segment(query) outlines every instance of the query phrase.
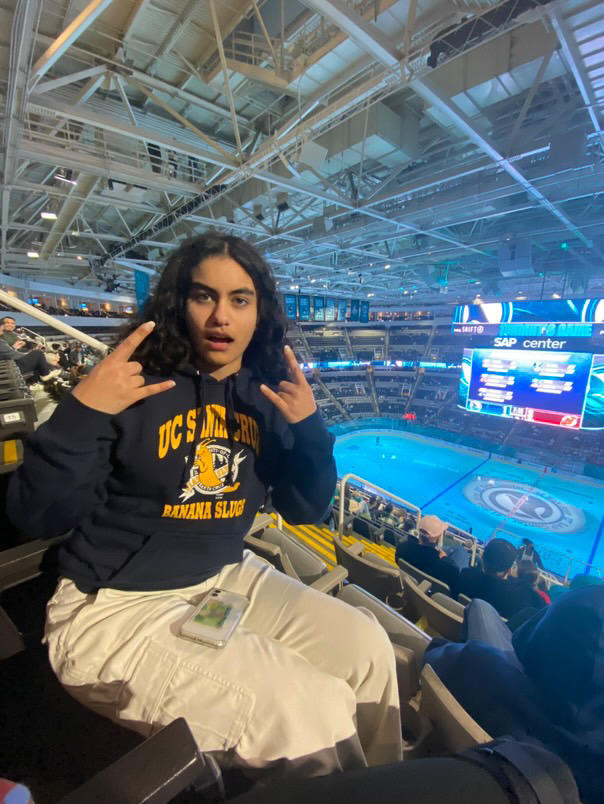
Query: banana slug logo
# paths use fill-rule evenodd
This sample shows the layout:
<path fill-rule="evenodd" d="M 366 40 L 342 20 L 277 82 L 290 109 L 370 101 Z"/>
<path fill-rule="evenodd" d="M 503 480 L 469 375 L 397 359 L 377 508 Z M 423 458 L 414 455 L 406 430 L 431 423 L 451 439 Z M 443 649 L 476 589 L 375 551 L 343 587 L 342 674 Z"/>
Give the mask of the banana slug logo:
<path fill-rule="evenodd" d="M 186 501 L 197 493 L 207 495 L 217 495 L 236 491 L 241 483 L 236 482 L 239 471 L 239 466 L 245 458 L 242 450 L 233 456 L 231 471 L 231 485 L 228 485 L 228 468 L 230 451 L 228 447 L 221 446 L 209 439 L 204 439 L 197 445 L 193 462 L 189 472 L 189 478 L 180 495 L 179 500 Z"/>

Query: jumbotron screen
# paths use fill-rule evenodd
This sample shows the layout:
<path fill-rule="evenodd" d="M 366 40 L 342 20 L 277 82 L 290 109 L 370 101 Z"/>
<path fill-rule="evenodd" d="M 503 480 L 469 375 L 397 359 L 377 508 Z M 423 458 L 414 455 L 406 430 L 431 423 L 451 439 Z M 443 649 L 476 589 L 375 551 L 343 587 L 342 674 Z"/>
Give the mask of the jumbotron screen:
<path fill-rule="evenodd" d="M 604 355 L 581 352 L 560 352 L 490 348 L 464 349 L 459 391 L 459 405 L 469 411 L 574 429 L 604 429 Z"/>

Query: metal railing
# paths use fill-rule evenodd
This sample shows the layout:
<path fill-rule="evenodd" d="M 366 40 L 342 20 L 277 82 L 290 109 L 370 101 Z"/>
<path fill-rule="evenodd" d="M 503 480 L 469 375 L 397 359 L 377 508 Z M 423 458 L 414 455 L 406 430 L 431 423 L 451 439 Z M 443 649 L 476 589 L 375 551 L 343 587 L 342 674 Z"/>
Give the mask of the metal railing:
<path fill-rule="evenodd" d="M 0 290 L 0 301 L 7 305 L 36 319 L 46 326 L 49 326 L 89 346 L 104 355 L 108 352 L 109 348 L 107 345 L 56 318 L 21 300 L 10 295 L 4 291 Z"/>
<path fill-rule="evenodd" d="M 340 482 L 340 499 L 338 529 L 339 536 L 342 537 L 344 529 L 344 522 L 346 503 L 346 486 L 352 480 L 356 481 L 364 489 L 371 489 L 379 494 L 377 495 L 390 500 L 394 500 L 407 510 L 411 512 L 415 512 L 416 521 L 419 521 L 421 514 L 421 509 L 412 503 L 381 487 L 352 473 L 345 474 Z"/>
<path fill-rule="evenodd" d="M 570 579 L 588 568 L 590 573 L 597 577 L 604 578 L 604 569 L 572 557 L 568 553 L 555 550 L 542 543 L 534 542 L 536 548 L 543 562 L 548 564 L 550 570 L 539 570 L 540 574 L 548 580 L 552 578 L 555 583 L 560 584 L 563 578 L 562 584 L 566 585 Z M 503 528 L 495 528 L 491 538 L 504 538 L 520 547 L 523 539 L 516 534 Z"/>

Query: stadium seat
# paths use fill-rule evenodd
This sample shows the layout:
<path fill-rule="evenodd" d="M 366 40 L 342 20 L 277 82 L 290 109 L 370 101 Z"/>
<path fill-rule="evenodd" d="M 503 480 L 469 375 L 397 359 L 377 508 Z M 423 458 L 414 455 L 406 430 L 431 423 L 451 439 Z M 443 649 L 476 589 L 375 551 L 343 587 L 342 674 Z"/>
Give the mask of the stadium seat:
<path fill-rule="evenodd" d="M 439 592 L 446 595 L 450 594 L 450 587 L 442 581 L 431 576 L 409 563 L 399 558 L 397 561 L 398 565 L 403 572 L 409 575 L 419 583 L 423 581 L 428 581 L 431 585 L 431 592 Z"/>
<path fill-rule="evenodd" d="M 387 633 L 394 647 L 396 660 L 400 702 L 409 701 L 417 692 L 419 688 L 419 671 L 425 650 L 430 641 L 429 637 L 415 625 L 383 602 L 355 584 L 347 584 L 335 595 L 340 599 L 356 607 L 361 607 L 371 611 Z"/>
<path fill-rule="evenodd" d="M 379 526 L 361 517 L 354 516 L 351 523 L 348 524 L 348 529 L 353 531 L 358 536 L 379 544 L 383 544 L 383 535 L 386 529 L 382 526 Z"/>
<path fill-rule="evenodd" d="M 455 613 L 430 597 L 427 593 L 429 587 L 425 581 L 418 585 L 413 577 L 403 573 L 403 580 L 405 601 L 411 608 L 417 619 L 424 617 L 431 629 L 441 636 L 456 642 L 460 640 L 463 621 L 463 614 Z"/>
<path fill-rule="evenodd" d="M 197 792 L 196 802 L 224 801 L 224 789 L 221 773 L 214 759 L 201 753 L 184 718 L 178 718 L 61 800 L 60 804 L 156 804 L 166 804 L 188 788 L 194 786 Z"/>
<path fill-rule="evenodd" d="M 270 528 L 263 532 L 263 538 L 258 538 L 249 534 L 244 538 L 245 545 L 277 569 L 290 577 L 308 584 L 318 591 L 329 593 L 341 586 L 348 574 L 343 567 L 337 566 L 330 573 L 324 562 L 291 537 L 276 528 Z"/>
<path fill-rule="evenodd" d="M 465 710 L 440 680 L 431 666 L 428 664 L 423 667 L 420 678 L 421 695 L 420 702 L 420 713 L 427 725 L 427 730 L 412 750 L 413 757 L 448 754 L 452 754 L 486 742 L 490 742 L 492 738 L 480 726 Z"/>
<path fill-rule="evenodd" d="M 457 597 L 458 602 L 464 606 L 468 605 L 471 603 L 472 599 L 464 594 L 460 593 Z"/>
<path fill-rule="evenodd" d="M 361 543 L 356 543 L 348 547 L 334 534 L 333 541 L 337 562 L 348 571 L 348 578 L 351 583 L 356 584 L 369 592 L 395 609 L 400 610 L 403 604 L 403 589 L 400 571 L 392 565 L 376 556 L 369 554 L 362 555 L 364 548 Z"/>
<path fill-rule="evenodd" d="M 328 572 L 328 567 L 320 557 L 298 539 L 292 536 L 276 527 L 272 526 L 265 529 L 262 534 L 261 540 L 280 548 L 285 558 L 289 560 L 298 578 L 305 584 L 312 584 Z"/>
<path fill-rule="evenodd" d="M 463 617 L 464 615 L 465 605 L 455 600 L 449 596 L 440 592 L 437 592 L 431 595 L 431 599 L 454 614 Z"/>

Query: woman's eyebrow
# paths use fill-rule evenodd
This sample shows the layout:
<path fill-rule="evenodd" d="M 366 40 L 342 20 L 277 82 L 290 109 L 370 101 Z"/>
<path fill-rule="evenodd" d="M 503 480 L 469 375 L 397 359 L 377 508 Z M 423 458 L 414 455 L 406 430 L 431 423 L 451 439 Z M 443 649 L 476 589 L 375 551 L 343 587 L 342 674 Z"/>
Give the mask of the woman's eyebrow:
<path fill-rule="evenodd" d="M 211 294 L 216 295 L 217 291 L 201 282 L 193 281 L 191 284 L 191 291 L 199 290 L 203 290 Z M 250 297 L 254 297 L 256 295 L 254 290 L 249 288 L 242 288 L 229 291 L 229 295 L 245 295 Z"/>

